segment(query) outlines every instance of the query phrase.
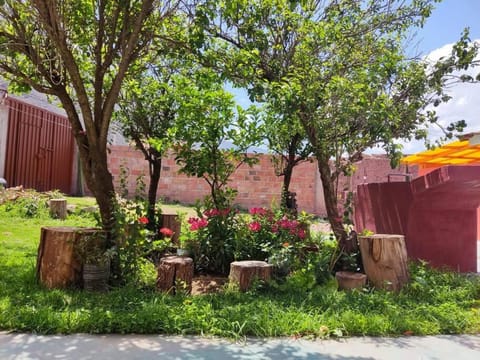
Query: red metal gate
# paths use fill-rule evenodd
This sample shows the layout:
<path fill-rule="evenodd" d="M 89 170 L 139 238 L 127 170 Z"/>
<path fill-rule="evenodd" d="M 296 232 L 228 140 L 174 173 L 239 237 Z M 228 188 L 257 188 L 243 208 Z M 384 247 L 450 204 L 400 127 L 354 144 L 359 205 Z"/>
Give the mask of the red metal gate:
<path fill-rule="evenodd" d="M 67 118 L 11 98 L 8 100 L 9 112 L 5 173 L 9 186 L 15 186 L 22 185 L 26 188 L 33 188 L 39 191 L 45 191 L 57 189 L 69 195 L 72 191 L 73 150 L 74 141 L 70 125 Z"/>

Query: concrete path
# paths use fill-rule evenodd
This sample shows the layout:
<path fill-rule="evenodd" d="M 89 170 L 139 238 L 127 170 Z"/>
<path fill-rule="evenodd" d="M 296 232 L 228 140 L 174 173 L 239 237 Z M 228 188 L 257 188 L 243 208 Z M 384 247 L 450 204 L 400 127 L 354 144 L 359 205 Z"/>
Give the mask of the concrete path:
<path fill-rule="evenodd" d="M 283 338 L 262 340 L 258 339 L 248 339 L 244 342 L 235 343 L 224 340 L 189 336 L 185 337 L 175 336 L 141 335 L 101 335 L 97 336 L 81 334 L 65 336 L 43 336 L 27 334 L 10 334 L 0 332 L 0 360 L 53 359 L 113 359 L 117 360 L 130 359 L 194 359 L 198 360 L 209 359 L 276 359 L 333 359 L 337 360 L 352 359 L 356 360 L 373 359 L 400 359 L 404 360 L 431 359 L 480 360 L 480 335 L 385 338 L 370 338 L 372 337 L 312 341 Z"/>

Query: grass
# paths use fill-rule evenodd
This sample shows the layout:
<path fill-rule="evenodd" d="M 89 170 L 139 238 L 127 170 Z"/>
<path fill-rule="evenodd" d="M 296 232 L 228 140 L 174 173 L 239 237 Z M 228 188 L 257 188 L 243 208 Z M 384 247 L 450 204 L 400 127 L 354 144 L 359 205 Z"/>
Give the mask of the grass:
<path fill-rule="evenodd" d="M 352 292 L 337 292 L 333 283 L 322 286 L 314 286 L 306 280 L 308 274 L 300 272 L 291 277 L 284 283 L 257 287 L 249 293 L 240 293 L 229 287 L 223 293 L 198 296 L 170 296 L 159 293 L 150 288 L 130 286 L 114 289 L 104 294 L 90 293 L 77 290 L 46 290 L 35 281 L 35 264 L 41 226 L 70 225 L 94 225 L 93 215 L 72 216 L 64 222 L 46 218 L 26 218 L 6 209 L 4 204 L 0 209 L 0 330 L 37 332 L 45 334 L 64 333 L 144 333 L 216 335 L 233 338 L 245 336 L 330 336 L 379 335 L 480 333 L 480 280 L 476 277 L 432 270 L 424 265 L 413 265 L 411 269 L 412 281 L 399 295 L 370 289 Z"/>
<path fill-rule="evenodd" d="M 187 206 L 179 204 L 161 204 L 162 213 L 169 214 L 175 214 L 178 212 L 183 212 L 187 214 L 187 216 L 196 216 L 196 212 L 191 206 Z M 88 207 L 96 205 L 95 198 L 91 197 L 80 197 L 66 196 L 67 202 L 68 204 L 75 205 L 80 208 L 84 207 Z"/>

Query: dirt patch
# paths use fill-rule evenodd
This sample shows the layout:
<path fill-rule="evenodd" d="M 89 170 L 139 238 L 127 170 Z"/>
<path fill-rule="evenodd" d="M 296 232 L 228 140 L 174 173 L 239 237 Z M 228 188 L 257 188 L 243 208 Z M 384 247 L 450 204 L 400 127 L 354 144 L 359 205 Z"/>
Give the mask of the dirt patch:
<path fill-rule="evenodd" d="M 205 275 L 201 275 L 193 278 L 192 285 L 192 295 L 199 295 L 211 293 L 216 293 L 222 290 L 223 286 L 228 280 L 228 278 L 224 277 Z"/>

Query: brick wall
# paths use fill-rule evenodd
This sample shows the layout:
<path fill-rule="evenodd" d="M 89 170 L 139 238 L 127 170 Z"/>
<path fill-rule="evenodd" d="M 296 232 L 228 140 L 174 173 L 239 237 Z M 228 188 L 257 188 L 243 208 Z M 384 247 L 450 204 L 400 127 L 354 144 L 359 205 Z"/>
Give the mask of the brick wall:
<path fill-rule="evenodd" d="M 230 186 L 239 190 L 235 203 L 245 208 L 265 206 L 269 206 L 273 203 L 278 204 L 282 182 L 282 178 L 276 176 L 268 155 L 261 155 L 259 163 L 251 167 L 243 165 L 235 172 L 231 178 Z M 175 163 L 174 158 L 171 156 L 163 159 L 161 177 L 158 189 L 158 196 L 168 202 L 176 201 L 187 204 L 191 204 L 208 194 L 209 188 L 206 182 L 201 178 L 190 178 L 185 175 L 178 173 L 179 168 Z M 299 210 L 303 210 L 319 215 L 325 215 L 326 213 L 320 177 L 317 168 L 316 161 L 302 163 L 295 168 L 290 189 L 297 194 L 297 202 Z M 356 164 L 357 170 L 352 177 L 342 177 L 339 182 L 340 198 L 344 195 L 343 190 L 356 189 L 357 185 L 369 182 L 380 182 L 387 181 L 387 175 L 394 173 L 403 173 L 407 170 L 403 166 L 399 169 L 391 170 L 387 157 L 381 156 L 370 156 L 366 155 L 363 160 Z M 141 153 L 127 146 L 116 145 L 111 147 L 109 158 L 109 164 L 117 189 L 119 184 L 119 173 L 120 165 L 124 164 L 129 170 L 128 184 L 129 192 L 132 196 L 135 191 L 137 177 L 142 174 L 146 176 L 144 181 L 148 182 L 148 165 Z M 404 181 L 404 177 L 394 177 L 391 181 Z M 416 177 L 416 168 L 414 173 Z"/>

